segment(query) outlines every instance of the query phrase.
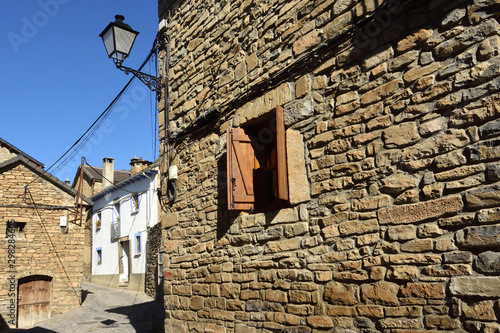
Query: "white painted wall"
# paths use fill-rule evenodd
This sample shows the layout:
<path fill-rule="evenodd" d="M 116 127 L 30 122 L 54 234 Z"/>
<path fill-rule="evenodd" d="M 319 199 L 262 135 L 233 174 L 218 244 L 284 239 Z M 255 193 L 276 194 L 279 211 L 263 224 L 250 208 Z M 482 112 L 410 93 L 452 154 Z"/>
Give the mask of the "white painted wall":
<path fill-rule="evenodd" d="M 131 273 L 145 273 L 146 266 L 147 228 L 154 226 L 157 222 L 158 213 L 157 184 L 158 174 L 151 174 L 126 185 L 121 189 L 111 188 L 109 193 L 95 201 L 93 212 L 93 238 L 92 261 L 92 275 L 110 275 L 119 274 L 119 253 L 120 241 L 111 241 L 111 223 L 117 221 L 117 215 L 114 205 L 119 204 L 120 238 L 128 236 L 131 261 Z M 135 211 L 132 199 L 134 193 L 139 193 L 139 209 Z M 97 248 L 102 250 L 102 265 L 97 264 Z M 101 228 L 97 230 L 96 225 L 99 212 L 101 216 Z M 140 239 L 140 247 L 137 249 L 136 240 L 138 235 Z M 130 178 L 141 176 L 142 172 Z"/>

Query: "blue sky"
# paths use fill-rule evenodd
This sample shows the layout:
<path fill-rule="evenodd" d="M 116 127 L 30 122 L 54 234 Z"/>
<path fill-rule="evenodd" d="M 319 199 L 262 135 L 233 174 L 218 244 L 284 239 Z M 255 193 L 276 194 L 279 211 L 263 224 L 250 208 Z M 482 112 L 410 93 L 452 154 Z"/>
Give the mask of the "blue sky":
<path fill-rule="evenodd" d="M 102 40 L 99 35 L 116 14 L 121 14 L 133 29 L 140 32 L 129 57 L 123 65 L 137 69 L 145 59 L 153 44 L 158 26 L 157 1 L 131 0 L 2 0 L 0 4 L 0 98 L 1 106 L 0 137 L 17 147 L 49 167 L 67 151 L 93 123 L 119 93 L 131 77 L 118 70 L 107 56 Z M 83 155 L 91 165 L 102 166 L 102 157 L 114 157 L 116 169 L 130 169 L 129 160 L 135 156 L 152 161 L 158 157 L 157 127 L 155 123 L 156 105 L 155 96 L 139 80 L 135 80 L 109 117 L 76 157 L 64 164 L 60 163 L 48 171 L 63 181 L 68 178 L 72 181 Z M 155 74 L 155 63 L 149 62 L 142 71 Z"/>

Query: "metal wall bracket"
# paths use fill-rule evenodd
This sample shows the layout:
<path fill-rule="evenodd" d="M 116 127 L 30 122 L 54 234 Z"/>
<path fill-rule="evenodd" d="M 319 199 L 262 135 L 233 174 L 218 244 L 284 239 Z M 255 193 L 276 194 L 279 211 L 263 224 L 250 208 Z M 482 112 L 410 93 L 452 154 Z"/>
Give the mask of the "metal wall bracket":
<path fill-rule="evenodd" d="M 147 86 L 152 92 L 156 92 L 157 96 L 158 101 L 159 100 L 161 96 L 161 88 L 159 83 L 160 81 L 160 77 L 157 77 L 141 72 L 128 67 L 122 66 L 123 65 L 116 63 L 116 67 L 126 73 L 127 75 L 131 73 Z"/>

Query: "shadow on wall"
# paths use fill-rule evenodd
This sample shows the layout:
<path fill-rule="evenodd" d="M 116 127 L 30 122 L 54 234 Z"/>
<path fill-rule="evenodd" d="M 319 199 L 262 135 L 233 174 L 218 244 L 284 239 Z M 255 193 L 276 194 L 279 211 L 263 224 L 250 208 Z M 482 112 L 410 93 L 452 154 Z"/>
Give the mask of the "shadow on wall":
<path fill-rule="evenodd" d="M 8 328 L 8 325 L 6 321 L 3 317 L 4 316 L 0 315 L 0 331 L 5 330 Z"/>
<path fill-rule="evenodd" d="M 141 332 L 164 333 L 164 328 L 165 312 L 162 304 L 156 301 L 150 301 L 150 302 L 115 308 L 106 310 L 106 312 L 122 314 L 127 316 L 131 324 L 134 328 L 136 332 Z M 112 325 L 115 321 L 109 319 L 101 322 L 106 325 Z"/>
<path fill-rule="evenodd" d="M 228 210 L 227 191 L 228 182 L 227 179 L 227 154 L 223 153 L 218 159 L 217 166 L 217 225 L 217 240 L 219 240 L 227 234 L 231 226 L 239 215 L 240 211 L 232 211 Z"/>

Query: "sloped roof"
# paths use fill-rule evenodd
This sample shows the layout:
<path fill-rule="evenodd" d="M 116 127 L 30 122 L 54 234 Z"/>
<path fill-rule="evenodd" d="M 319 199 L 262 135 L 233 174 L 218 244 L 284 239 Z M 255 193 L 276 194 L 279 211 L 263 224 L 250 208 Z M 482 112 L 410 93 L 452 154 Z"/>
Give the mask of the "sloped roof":
<path fill-rule="evenodd" d="M 57 178 L 46 171 L 37 164 L 23 154 L 20 154 L 15 157 L 8 160 L 0 164 L 0 174 L 3 169 L 10 167 L 18 163 L 20 163 L 26 166 L 40 177 L 51 183 L 65 192 L 73 196 L 77 197 L 77 191 Z M 86 204 L 91 205 L 93 204 L 92 201 L 84 196 L 83 198 Z"/>
<path fill-rule="evenodd" d="M 124 187 L 129 184 L 153 174 L 158 174 L 158 170 L 159 164 L 155 162 L 145 169 L 135 174 L 128 177 L 120 182 L 115 181 L 115 184 L 99 192 L 90 198 L 94 202 L 107 194 L 118 190 Z"/>
<path fill-rule="evenodd" d="M 88 178 L 97 182 L 102 183 L 103 178 L 102 174 L 103 174 L 103 167 L 96 167 L 92 166 L 84 165 L 83 171 Z M 123 181 L 131 176 L 131 172 L 124 170 L 114 170 L 114 183 L 118 183 Z M 75 187 L 77 178 L 80 174 L 81 166 L 79 166 L 76 173 L 74 178 L 72 187 Z"/>
<path fill-rule="evenodd" d="M 1 138 L 0 139 L 0 145 L 5 147 L 14 153 L 18 155 L 23 155 L 27 159 L 38 166 L 39 167 L 44 169 L 45 165 L 31 156 L 27 154 L 21 150 L 5 140 Z"/>

